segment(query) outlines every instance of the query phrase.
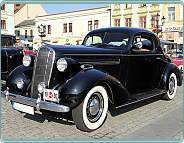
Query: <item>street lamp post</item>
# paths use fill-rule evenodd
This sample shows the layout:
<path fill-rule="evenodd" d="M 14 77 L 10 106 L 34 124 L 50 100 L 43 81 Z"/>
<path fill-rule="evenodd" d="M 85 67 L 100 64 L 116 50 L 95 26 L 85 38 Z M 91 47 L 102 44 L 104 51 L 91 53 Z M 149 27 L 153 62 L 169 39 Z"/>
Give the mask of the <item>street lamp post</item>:
<path fill-rule="evenodd" d="M 152 27 L 156 26 L 155 25 L 154 21 L 155 22 L 156 21 L 157 35 L 158 35 L 159 22 L 160 16 L 157 12 L 157 14 L 155 20 L 152 16 L 151 23 Z M 165 22 L 165 18 L 164 15 L 161 19 L 162 25 L 162 27 Z"/>
<path fill-rule="evenodd" d="M 45 37 L 46 27 L 41 24 L 41 25 L 36 28 L 38 28 L 38 32 L 41 34 L 39 35 L 41 38 L 41 43 L 43 46 L 43 37 Z"/>

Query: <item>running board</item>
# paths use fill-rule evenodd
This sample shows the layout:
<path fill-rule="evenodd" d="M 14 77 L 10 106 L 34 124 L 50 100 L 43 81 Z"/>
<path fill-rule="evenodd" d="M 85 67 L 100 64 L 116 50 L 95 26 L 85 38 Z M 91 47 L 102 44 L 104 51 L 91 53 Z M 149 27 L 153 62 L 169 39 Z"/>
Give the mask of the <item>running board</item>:
<path fill-rule="evenodd" d="M 115 108 L 118 108 L 132 104 L 146 99 L 161 95 L 162 94 L 166 94 L 167 92 L 167 91 L 159 89 L 154 89 L 156 90 L 151 90 L 146 92 L 136 93 L 131 95 L 131 100 Z"/>

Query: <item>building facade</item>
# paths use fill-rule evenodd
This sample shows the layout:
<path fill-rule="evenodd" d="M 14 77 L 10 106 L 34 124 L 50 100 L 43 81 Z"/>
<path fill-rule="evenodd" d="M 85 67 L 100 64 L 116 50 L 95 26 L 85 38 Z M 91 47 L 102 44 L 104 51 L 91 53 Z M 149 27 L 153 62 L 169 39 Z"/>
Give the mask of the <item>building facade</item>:
<path fill-rule="evenodd" d="M 47 14 L 41 5 L 42 4 L 14 4 L 15 22 L 14 27 L 15 25 L 15 32 L 16 36 L 20 36 L 23 41 L 33 42 L 33 39 L 36 32 L 34 31 L 36 30 L 35 25 L 35 18 L 38 16 L 45 15 Z"/>
<path fill-rule="evenodd" d="M 1 7 L 1 34 L 12 35 L 14 35 L 14 4 L 3 4 Z"/>
<path fill-rule="evenodd" d="M 177 43 L 179 48 L 183 47 L 183 6 L 180 4 L 164 4 L 163 7 L 163 13 L 166 17 L 166 23 L 165 21 L 163 28 L 162 26 L 163 36 L 163 40 L 166 40 Z"/>
<path fill-rule="evenodd" d="M 178 48 L 183 46 L 183 6 L 180 4 L 112 4 L 110 5 L 112 12 L 112 25 L 115 27 L 134 27 L 146 29 L 151 31 L 158 35 L 160 39 L 165 40 L 172 42 L 174 42 L 178 44 Z M 159 16 L 158 20 L 156 19 L 157 15 L 159 15 Z M 162 21 L 163 18 L 165 18 L 165 22 Z"/>
<path fill-rule="evenodd" d="M 64 44 L 68 45 L 72 44 L 76 44 L 77 41 L 82 41 L 85 35 L 92 30 L 105 27 L 109 27 L 110 25 L 110 14 L 108 10 L 109 6 L 108 7 L 104 7 L 89 9 L 77 11 L 62 13 L 49 15 L 39 16 L 36 19 L 36 27 L 40 26 L 42 24 L 46 29 L 46 37 L 44 37 L 44 40 L 49 40 L 51 44 L 57 44 L 64 45 Z M 38 30 L 36 30 L 36 36 L 34 40 L 35 43 L 39 42 L 40 44 L 40 39 Z"/>
<path fill-rule="evenodd" d="M 153 26 L 151 23 L 151 19 L 155 20 L 156 14 L 157 16 L 157 12 L 160 16 L 161 17 L 163 17 L 162 5 L 158 4 L 111 4 L 112 14 L 112 25 L 115 27 L 134 27 L 146 29 L 151 31 L 157 27 L 156 21 L 154 21 L 154 22 Z M 162 23 L 160 19 L 158 22 L 158 26 L 161 27 L 162 25 Z"/>

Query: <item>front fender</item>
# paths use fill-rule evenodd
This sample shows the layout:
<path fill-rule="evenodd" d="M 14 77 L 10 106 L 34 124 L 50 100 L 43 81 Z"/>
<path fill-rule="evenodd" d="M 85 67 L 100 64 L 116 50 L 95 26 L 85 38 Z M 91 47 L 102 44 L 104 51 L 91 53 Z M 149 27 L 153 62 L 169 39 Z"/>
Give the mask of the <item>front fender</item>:
<path fill-rule="evenodd" d="M 63 84 L 59 84 L 62 85 L 56 88 L 59 89 L 61 98 L 61 102 L 67 101 L 71 103 L 69 104 L 71 105 L 67 104 L 71 107 L 75 107 L 77 106 L 83 101 L 90 89 L 96 85 L 101 85 L 105 87 L 110 101 L 114 106 L 118 106 L 125 102 L 129 100 L 130 96 L 127 91 L 124 87 L 117 79 L 110 75 L 101 71 L 94 69 L 87 69 L 89 70 L 84 70 L 77 73 L 74 77 L 67 81 Z"/>
<path fill-rule="evenodd" d="M 22 65 L 18 67 L 11 72 L 6 82 L 6 86 L 9 87 L 10 93 L 12 90 L 13 94 L 15 92 L 21 92 L 23 94 L 29 90 L 28 88 L 29 88 L 31 81 L 33 71 L 33 67 L 26 67 Z M 21 90 L 17 88 L 16 84 L 18 79 L 19 79 L 22 78 L 25 84 L 24 85 L 23 89 Z"/>

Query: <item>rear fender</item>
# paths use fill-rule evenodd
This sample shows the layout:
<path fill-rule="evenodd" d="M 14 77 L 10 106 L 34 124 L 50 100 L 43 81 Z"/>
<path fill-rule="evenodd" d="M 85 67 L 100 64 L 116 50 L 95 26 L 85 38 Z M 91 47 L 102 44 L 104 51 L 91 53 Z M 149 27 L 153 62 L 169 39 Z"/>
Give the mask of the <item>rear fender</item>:
<path fill-rule="evenodd" d="M 162 75 L 162 77 L 160 81 L 159 87 L 162 89 L 167 90 L 169 89 L 169 85 L 167 84 L 169 79 L 170 74 L 173 72 L 176 74 L 177 78 L 177 85 L 180 86 L 182 85 L 182 78 L 181 73 L 177 66 L 176 65 L 172 63 L 168 63 Z"/>

